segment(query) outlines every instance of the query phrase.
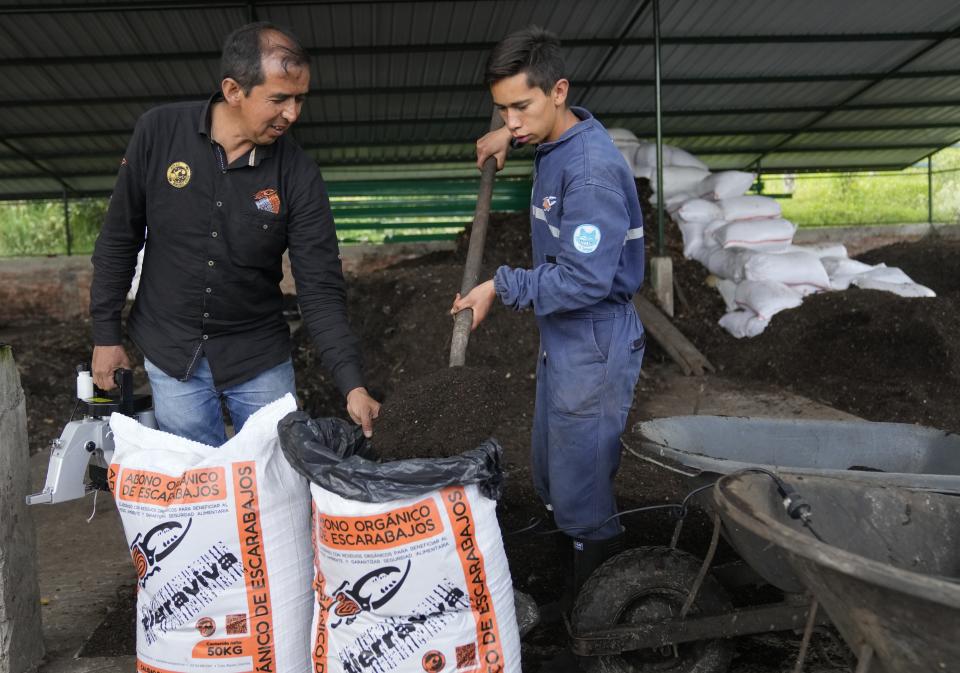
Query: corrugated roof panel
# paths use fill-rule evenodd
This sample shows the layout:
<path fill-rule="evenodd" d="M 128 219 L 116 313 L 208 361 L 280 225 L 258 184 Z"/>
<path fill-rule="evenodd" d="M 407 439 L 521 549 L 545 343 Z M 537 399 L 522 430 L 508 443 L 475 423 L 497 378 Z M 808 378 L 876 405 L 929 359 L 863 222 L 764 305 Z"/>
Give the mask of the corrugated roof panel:
<path fill-rule="evenodd" d="M 960 77 L 941 77 L 889 80 L 881 82 L 856 98 L 853 103 L 921 102 L 928 101 L 960 101 Z"/>
<path fill-rule="evenodd" d="M 919 0 L 905 4 L 899 0 L 871 0 L 868 5 L 859 7 L 831 0 L 808 0 L 802 3 L 791 0 L 768 0 L 759 3 L 752 0 L 729 0 L 707 3 L 696 0 L 678 0 L 664 4 L 662 11 L 662 33 L 672 35 L 746 35 L 769 34 L 800 35 L 929 31 L 951 30 L 960 20 L 960 6 L 940 0 Z"/>
<path fill-rule="evenodd" d="M 960 64 L 960 39 L 951 39 L 944 42 L 921 56 L 903 68 L 904 72 L 944 69 L 957 69 Z"/>
<path fill-rule="evenodd" d="M 834 168 L 873 167 L 906 167 L 933 151 L 935 146 L 927 149 L 915 150 L 868 150 L 837 152 L 803 153 L 778 152 L 764 157 L 762 164 L 764 170 L 805 169 L 816 168 L 827 170 Z"/>
<path fill-rule="evenodd" d="M 960 106 L 936 107 L 908 107 L 893 109 L 867 110 L 839 110 L 831 113 L 816 125 L 819 127 L 896 125 L 931 123 L 949 123 L 960 122 Z"/>
<path fill-rule="evenodd" d="M 772 129 L 777 130 L 799 128 L 816 118 L 817 113 L 770 113 L 761 114 L 714 114 L 701 116 L 683 115 L 667 115 L 662 120 L 664 133 L 695 132 L 706 134 L 729 131 L 734 131 L 746 133 L 763 133 Z M 639 135 L 643 133 L 655 133 L 655 118 L 651 115 L 633 118 L 627 112 L 625 117 L 609 117 L 602 114 L 597 116 L 607 127 L 622 126 L 629 128 Z"/>
<path fill-rule="evenodd" d="M 695 154 L 707 154 L 721 150 L 727 151 L 744 150 L 754 150 L 773 147 L 789 137 L 780 133 L 779 135 L 725 136 L 669 137 L 664 139 L 665 143 L 683 148 Z"/>
<path fill-rule="evenodd" d="M 720 154 L 712 155 L 705 153 L 697 155 L 699 159 L 705 162 L 712 171 L 725 170 L 738 170 L 745 169 L 753 164 L 759 156 L 757 153 L 733 154 Z"/>
<path fill-rule="evenodd" d="M 858 84 L 849 82 L 830 82 L 824 83 L 811 82 L 794 84 L 781 83 L 769 84 L 744 84 L 713 86 L 696 86 L 680 85 L 662 88 L 662 102 L 664 110 L 675 111 L 691 111 L 699 109 L 797 107 L 838 102 L 855 91 Z M 586 102 L 586 106 L 607 112 L 620 112 L 655 109 L 654 87 L 609 87 L 593 87 Z"/>
<path fill-rule="evenodd" d="M 14 14 L 4 17 L 2 25 L 10 40 L 0 40 L 0 55 L 7 58 L 93 55 L 175 51 L 219 50 L 223 36 L 246 21 L 246 13 L 243 8 L 216 7 L 200 9 L 178 8 L 174 11 L 145 10 L 121 11 L 123 3 L 119 3 L 116 11 L 95 12 Z"/>
<path fill-rule="evenodd" d="M 882 147 L 886 145 L 927 145 L 938 146 L 950 144 L 960 139 L 960 124 L 952 128 L 917 130 L 899 130 L 864 132 L 820 133 L 804 133 L 792 139 L 784 149 L 788 150 L 796 147 L 853 146 L 871 146 Z"/>
<path fill-rule="evenodd" d="M 829 75 L 871 73 L 882 73 L 892 68 L 922 46 L 925 42 L 866 42 L 860 43 L 778 44 L 774 43 L 748 44 L 664 45 L 662 49 L 662 74 L 665 79 L 676 78 L 756 77 L 766 76 Z M 652 46 L 623 46 L 606 71 L 604 77 L 614 79 L 634 77 L 652 77 L 654 70 L 654 51 Z"/>
<path fill-rule="evenodd" d="M 17 198 L 19 195 L 45 193 L 56 195 L 62 193 L 62 185 L 54 179 L 46 178 L 31 178 L 27 179 L 13 178 L 5 178 L 0 181 L 0 199 L 13 197 Z"/>

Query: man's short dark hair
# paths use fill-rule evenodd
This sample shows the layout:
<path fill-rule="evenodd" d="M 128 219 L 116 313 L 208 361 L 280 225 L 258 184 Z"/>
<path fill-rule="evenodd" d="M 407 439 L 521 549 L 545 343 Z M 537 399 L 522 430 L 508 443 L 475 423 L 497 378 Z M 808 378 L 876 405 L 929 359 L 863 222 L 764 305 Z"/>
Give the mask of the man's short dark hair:
<path fill-rule="evenodd" d="M 301 67 L 309 65 L 309 56 L 295 35 L 288 29 L 269 22 L 258 22 L 243 25 L 228 35 L 224 43 L 221 59 L 221 81 L 228 77 L 234 79 L 241 87 L 245 94 L 249 94 L 253 87 L 262 84 L 265 80 L 262 64 L 264 59 L 275 54 L 280 55 L 282 68 L 287 72 L 289 67 Z M 270 40 L 270 32 L 280 34 L 285 40 Z"/>
<path fill-rule="evenodd" d="M 549 94 L 558 80 L 565 76 L 565 65 L 561 52 L 560 41 L 556 35 L 551 32 L 536 26 L 531 26 L 520 31 L 510 34 L 495 46 L 488 59 L 485 70 L 485 82 L 489 87 L 498 81 L 522 73 L 526 73 L 529 86 L 538 87 Z"/>

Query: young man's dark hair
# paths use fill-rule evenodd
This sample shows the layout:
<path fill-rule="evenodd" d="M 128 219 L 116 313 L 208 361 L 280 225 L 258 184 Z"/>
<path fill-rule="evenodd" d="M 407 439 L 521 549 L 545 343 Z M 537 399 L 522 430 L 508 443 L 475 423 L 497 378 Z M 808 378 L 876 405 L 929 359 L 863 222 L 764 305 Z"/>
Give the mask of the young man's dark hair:
<path fill-rule="evenodd" d="M 276 53 L 280 55 L 283 71 L 287 72 L 289 67 L 301 67 L 309 65 L 309 56 L 295 35 L 288 29 L 269 22 L 258 22 L 245 25 L 229 34 L 224 43 L 221 59 L 221 79 L 232 78 L 240 85 L 245 94 L 249 94 L 252 89 L 266 81 L 262 66 L 263 59 Z M 285 38 L 286 43 L 269 41 L 270 32 L 278 33 Z"/>
<path fill-rule="evenodd" d="M 560 47 L 560 42 L 555 34 L 536 26 L 530 26 L 507 37 L 495 46 L 488 59 L 485 70 L 485 83 L 489 86 L 500 80 L 523 72 L 527 74 L 530 87 L 537 87 L 547 94 L 552 90 L 558 80 L 565 76 L 565 66 Z"/>

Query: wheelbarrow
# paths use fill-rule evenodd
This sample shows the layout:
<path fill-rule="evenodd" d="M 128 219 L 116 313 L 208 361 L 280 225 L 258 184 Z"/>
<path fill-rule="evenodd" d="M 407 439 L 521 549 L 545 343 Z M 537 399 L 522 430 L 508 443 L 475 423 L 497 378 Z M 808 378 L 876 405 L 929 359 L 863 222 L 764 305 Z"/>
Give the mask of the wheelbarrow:
<path fill-rule="evenodd" d="M 714 531 L 705 560 L 676 549 L 681 520 L 669 546 L 632 549 L 608 561 L 592 576 L 578 596 L 571 622 L 573 650 L 584 657 L 587 670 L 609 673 L 644 671 L 670 671 L 674 673 L 721 673 L 727 670 L 732 654 L 729 638 L 772 631 L 803 630 L 808 634 L 814 626 L 831 623 L 823 612 L 815 610 L 807 588 L 781 550 L 771 550 L 754 532 L 722 521 L 710 500 L 704 503 L 714 520 Z M 744 469 L 786 470 L 814 474 L 838 474 L 881 484 L 885 479 L 926 488 L 960 488 L 960 437 L 929 428 L 885 423 L 786 420 L 692 416 L 660 419 L 638 424 L 640 457 L 690 478 L 691 487 L 708 487 L 722 475 Z M 784 592 L 782 601 L 733 609 L 728 595 L 744 587 L 770 584 Z M 721 532 L 743 561 L 711 568 Z"/>
<path fill-rule="evenodd" d="M 743 473 L 723 477 L 713 490 L 715 505 L 725 525 L 745 530 L 782 555 L 826 611 L 859 660 L 857 673 L 960 672 L 960 493 L 945 494 L 868 481 L 813 475 L 781 475 L 811 506 L 808 520 L 793 519 L 785 512 L 775 481 L 765 474 Z"/>

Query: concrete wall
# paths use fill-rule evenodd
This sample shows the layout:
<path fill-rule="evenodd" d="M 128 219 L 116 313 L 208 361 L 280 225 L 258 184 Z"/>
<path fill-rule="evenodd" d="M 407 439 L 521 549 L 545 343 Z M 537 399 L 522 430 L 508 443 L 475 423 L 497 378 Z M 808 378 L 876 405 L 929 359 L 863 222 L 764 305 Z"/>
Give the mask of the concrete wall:
<path fill-rule="evenodd" d="M 54 257 L 0 258 L 0 325 L 43 320 L 74 320 L 88 315 L 90 285 L 92 277 L 92 265 L 88 256 Z M 344 246 L 341 251 L 344 271 L 348 273 L 361 273 L 375 271 L 400 261 L 439 250 L 450 250 L 454 245 L 450 242 L 425 242 L 416 244 L 366 245 Z M 280 286 L 286 294 L 295 294 L 295 286 L 286 255 L 284 261 L 284 278 Z"/>
<path fill-rule="evenodd" d="M 33 522 L 24 501 L 30 486 L 29 454 L 27 440 L 25 400 L 10 346 L 0 344 L 0 673 L 23 673 L 35 669 L 44 653 L 41 627 L 40 600 L 36 569 L 36 536 Z"/>

